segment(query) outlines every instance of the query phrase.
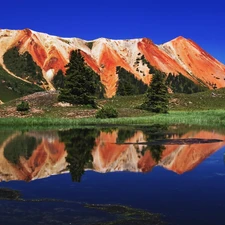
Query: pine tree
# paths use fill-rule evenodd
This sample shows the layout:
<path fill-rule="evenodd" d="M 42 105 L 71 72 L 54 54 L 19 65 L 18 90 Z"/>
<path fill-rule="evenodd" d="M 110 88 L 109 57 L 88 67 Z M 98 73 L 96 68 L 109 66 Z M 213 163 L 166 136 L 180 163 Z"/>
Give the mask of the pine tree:
<path fill-rule="evenodd" d="M 67 102 L 73 104 L 78 104 L 91 105 L 92 107 L 96 107 L 96 95 L 103 95 L 104 91 L 105 91 L 103 86 L 102 86 L 98 75 L 85 64 L 83 57 L 81 54 L 80 50 L 76 50 L 71 52 L 70 62 L 66 65 L 67 70 L 66 71 L 66 78 L 64 83 L 64 87 L 65 88 L 61 89 L 59 96 L 57 100 Z"/>
<path fill-rule="evenodd" d="M 53 83 L 56 89 L 64 88 L 65 77 L 62 70 L 59 70 L 56 75 L 55 75 L 53 79 Z"/>
<path fill-rule="evenodd" d="M 130 95 L 144 94 L 146 92 L 148 85 L 145 84 L 142 80 L 138 80 L 131 72 L 129 72 L 122 67 L 118 66 L 116 67 L 116 71 L 118 75 L 117 89 L 117 93 L 115 94 L 123 96 Z"/>
<path fill-rule="evenodd" d="M 161 72 L 155 71 L 155 74 L 153 74 L 153 77 L 151 82 L 148 88 L 146 95 L 146 99 L 143 105 L 142 104 L 142 108 L 146 109 L 146 110 L 158 113 L 167 113 L 168 111 L 168 105 L 169 97 L 167 88 L 164 81 L 164 78 Z"/>

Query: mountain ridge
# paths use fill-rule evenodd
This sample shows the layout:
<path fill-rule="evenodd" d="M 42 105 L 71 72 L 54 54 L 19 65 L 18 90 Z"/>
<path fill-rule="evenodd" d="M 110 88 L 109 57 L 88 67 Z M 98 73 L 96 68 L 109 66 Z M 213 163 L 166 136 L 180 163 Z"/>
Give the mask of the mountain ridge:
<path fill-rule="evenodd" d="M 51 35 L 44 33 L 31 30 L 27 28 L 23 30 L 16 30 L 0 29 L 0 65 L 7 68 L 4 62 L 3 56 L 10 48 L 17 47 L 20 54 L 27 52 L 31 55 L 33 60 L 42 70 L 43 76 L 46 81 L 45 89 L 54 89 L 54 85 L 52 81 L 58 70 L 62 70 L 65 74 L 65 65 L 69 62 L 70 54 L 72 50 L 80 49 L 87 64 L 100 76 L 101 82 L 106 86 L 106 97 L 112 97 L 116 94 L 118 78 L 115 67 L 119 66 L 134 74 L 135 77 L 141 80 L 146 84 L 150 83 L 152 76 L 146 63 L 141 58 L 142 55 L 150 65 L 167 74 L 171 73 L 177 75 L 180 73 L 197 84 L 204 85 L 211 89 L 225 87 L 225 65 L 220 62 L 209 54 L 193 41 L 180 36 L 169 41 L 163 44 L 158 45 L 154 44 L 152 40 L 146 38 L 124 39 L 126 40 L 119 39 L 99 38 L 92 40 L 85 40 L 78 38 L 68 38 Z"/>

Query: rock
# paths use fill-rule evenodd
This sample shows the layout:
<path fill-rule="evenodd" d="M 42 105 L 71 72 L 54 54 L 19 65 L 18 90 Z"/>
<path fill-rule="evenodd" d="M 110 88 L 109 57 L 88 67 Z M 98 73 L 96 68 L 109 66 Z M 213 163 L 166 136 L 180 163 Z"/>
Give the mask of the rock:
<path fill-rule="evenodd" d="M 69 107 L 74 106 L 72 104 L 64 102 L 59 102 L 54 105 L 55 106 L 65 107 Z"/>
<path fill-rule="evenodd" d="M 21 195 L 19 191 L 7 188 L 0 188 L 0 199 L 16 200 L 19 199 L 19 198 Z"/>

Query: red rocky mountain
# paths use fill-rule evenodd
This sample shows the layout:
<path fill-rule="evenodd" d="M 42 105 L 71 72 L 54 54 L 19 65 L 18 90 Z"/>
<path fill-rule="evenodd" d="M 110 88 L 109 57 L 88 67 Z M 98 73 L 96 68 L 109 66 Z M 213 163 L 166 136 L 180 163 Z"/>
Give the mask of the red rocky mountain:
<path fill-rule="evenodd" d="M 101 81 L 106 86 L 106 93 L 109 98 L 116 94 L 116 86 L 118 79 L 116 72 L 116 67 L 120 66 L 134 74 L 139 79 L 148 84 L 152 77 L 146 64 L 138 60 L 144 55 L 145 59 L 154 67 L 166 73 L 176 74 L 181 73 L 196 83 L 200 82 L 212 89 L 215 84 L 217 88 L 225 87 L 225 66 L 210 55 L 194 42 L 183 37 L 179 37 L 166 43 L 161 45 L 157 45 L 147 38 L 124 40 L 113 40 L 104 38 L 100 38 L 92 41 L 88 41 L 77 38 L 63 38 L 33 31 L 29 29 L 19 30 L 12 30 L 0 29 L 0 65 L 12 75 L 14 75 L 12 72 L 8 71 L 3 59 L 3 56 L 10 48 L 17 47 L 20 53 L 29 52 L 37 65 L 41 67 L 43 75 L 48 84 L 44 88 L 54 89 L 52 82 L 53 77 L 60 69 L 65 73 L 65 66 L 69 61 L 70 53 L 72 50 L 79 49 L 81 50 L 86 62 L 93 70 L 99 74 Z"/>

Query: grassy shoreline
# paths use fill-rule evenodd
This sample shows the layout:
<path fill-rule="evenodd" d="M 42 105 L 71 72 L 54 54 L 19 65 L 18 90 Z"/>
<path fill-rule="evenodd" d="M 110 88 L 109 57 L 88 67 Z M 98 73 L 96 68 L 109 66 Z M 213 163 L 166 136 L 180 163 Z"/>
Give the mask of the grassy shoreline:
<path fill-rule="evenodd" d="M 114 125 L 150 125 L 155 124 L 178 125 L 198 125 L 212 127 L 225 126 L 225 110 L 218 109 L 220 110 L 211 110 L 189 111 L 171 111 L 167 114 L 153 114 L 148 116 L 132 117 L 123 117 L 112 119 L 97 119 L 93 117 L 85 118 L 77 118 L 73 119 L 65 118 L 38 117 L 18 118 L 11 117 L 5 118 L 0 118 L 0 126 L 3 127 L 11 126 L 16 127 L 43 127 L 69 127 L 84 126 L 84 125 L 88 126 L 107 125 L 105 126 Z"/>
<path fill-rule="evenodd" d="M 98 104 L 100 107 L 105 106 L 111 106 L 117 110 L 119 114 L 119 117 L 115 119 L 96 119 L 95 117 L 97 110 L 87 106 L 78 105 L 70 106 L 65 106 L 59 105 L 57 98 L 58 94 L 57 92 L 40 92 L 18 99 L 10 101 L 0 106 L 0 128 L 20 127 L 21 128 L 38 127 L 47 129 L 49 127 L 57 127 L 68 128 L 80 126 L 105 126 L 150 125 L 154 124 L 177 125 L 192 125 L 214 127 L 221 127 L 225 125 L 225 88 L 221 89 L 191 94 L 170 94 L 169 113 L 167 114 L 156 114 L 137 108 L 144 102 L 144 95 L 126 96 L 116 96 L 110 99 L 99 99 Z M 22 101 L 20 100 L 28 101 L 31 109 L 27 112 L 20 112 L 16 111 L 16 106 Z"/>

